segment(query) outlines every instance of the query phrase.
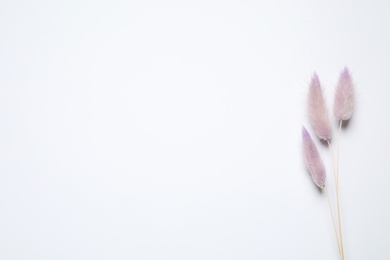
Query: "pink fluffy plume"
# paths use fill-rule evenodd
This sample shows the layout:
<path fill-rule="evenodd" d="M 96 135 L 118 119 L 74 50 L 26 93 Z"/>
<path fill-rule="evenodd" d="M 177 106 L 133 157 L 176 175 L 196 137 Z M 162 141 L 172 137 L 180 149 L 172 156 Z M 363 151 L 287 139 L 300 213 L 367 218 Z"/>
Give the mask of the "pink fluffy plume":
<path fill-rule="evenodd" d="M 319 154 L 316 146 L 313 140 L 308 132 L 305 127 L 302 127 L 303 153 L 304 151 L 304 161 L 306 166 L 309 171 L 314 182 L 319 188 L 324 188 L 325 185 L 326 173 L 324 166 Z"/>
<path fill-rule="evenodd" d="M 311 80 L 309 87 L 308 98 L 308 105 L 309 119 L 313 129 L 316 134 L 320 139 L 325 140 L 330 140 L 332 136 L 332 130 L 328 115 L 328 111 L 319 79 L 316 73 L 314 73 Z"/>
<path fill-rule="evenodd" d="M 338 120 L 347 120 L 351 118 L 354 106 L 354 93 L 352 79 L 348 69 L 344 68 L 340 75 L 338 83 L 336 87 L 334 103 L 333 107 L 333 111 L 335 116 Z"/>

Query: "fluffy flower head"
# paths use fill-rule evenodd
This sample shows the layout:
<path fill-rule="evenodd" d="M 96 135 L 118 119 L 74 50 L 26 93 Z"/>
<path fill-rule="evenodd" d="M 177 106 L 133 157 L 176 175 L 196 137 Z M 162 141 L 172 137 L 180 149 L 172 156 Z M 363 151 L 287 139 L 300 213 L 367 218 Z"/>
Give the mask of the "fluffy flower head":
<path fill-rule="evenodd" d="M 334 103 L 333 107 L 333 111 L 335 116 L 338 120 L 349 120 L 352 115 L 353 110 L 354 106 L 354 95 L 352 79 L 348 69 L 344 68 L 340 75 L 338 83 L 336 87 Z"/>
<path fill-rule="evenodd" d="M 318 77 L 316 73 L 314 73 L 311 80 L 309 87 L 308 98 L 308 105 L 309 119 L 313 129 L 316 134 L 320 139 L 325 140 L 330 140 L 332 136 L 332 130 L 328 115 L 326 104 L 320 82 Z"/>
<path fill-rule="evenodd" d="M 304 153 L 304 161 L 306 166 L 309 171 L 314 182 L 319 188 L 323 188 L 325 186 L 326 172 L 322 161 L 319 154 L 316 146 L 310 135 L 304 126 L 302 128 L 303 151 Z"/>

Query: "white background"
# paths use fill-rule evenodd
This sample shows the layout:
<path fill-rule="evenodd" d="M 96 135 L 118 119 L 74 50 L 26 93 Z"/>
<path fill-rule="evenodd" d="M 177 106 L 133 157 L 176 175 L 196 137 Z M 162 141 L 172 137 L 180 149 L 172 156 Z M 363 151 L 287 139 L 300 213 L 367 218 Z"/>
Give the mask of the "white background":
<path fill-rule="evenodd" d="M 338 259 L 338 252 L 325 196 L 316 189 L 302 163 L 301 144 L 301 125 L 307 126 L 306 99 L 307 85 L 314 70 L 318 73 L 331 108 L 334 88 L 341 70 L 348 65 L 355 83 L 357 104 L 353 119 L 342 133 L 340 163 L 340 192 L 346 259 L 390 259 L 389 163 L 390 145 L 389 103 L 390 97 L 390 8 L 387 1 L 113 1 L 0 1 L 0 260 L 21 259 L 120 259 L 144 260 L 209 259 Z M 334 190 L 330 168 L 329 151 L 325 146 L 318 146 L 328 169 L 328 185 L 332 195 Z M 332 115 L 335 131 L 338 125 Z"/>

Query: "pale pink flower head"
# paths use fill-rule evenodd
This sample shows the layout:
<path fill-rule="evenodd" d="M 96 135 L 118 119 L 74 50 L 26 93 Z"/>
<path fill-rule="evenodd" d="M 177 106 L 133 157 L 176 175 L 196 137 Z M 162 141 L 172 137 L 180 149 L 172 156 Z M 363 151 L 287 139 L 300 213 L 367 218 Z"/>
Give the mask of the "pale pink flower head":
<path fill-rule="evenodd" d="M 333 107 L 333 111 L 335 116 L 338 120 L 347 120 L 351 118 L 354 106 L 354 93 L 352 79 L 348 69 L 344 68 L 340 75 L 338 83 L 336 87 L 334 103 Z"/>
<path fill-rule="evenodd" d="M 311 80 L 309 87 L 308 98 L 308 105 L 309 119 L 312 127 L 314 131 L 319 138 L 323 140 L 330 140 L 332 136 L 332 130 L 329 118 L 325 100 L 319 79 L 316 73 L 314 73 Z"/>
<path fill-rule="evenodd" d="M 319 188 L 324 188 L 325 184 L 326 174 L 325 168 L 321 159 L 319 153 L 315 144 L 313 140 L 308 132 L 305 127 L 302 127 L 303 153 L 304 151 L 304 161 L 306 166 L 309 171 L 314 182 Z"/>

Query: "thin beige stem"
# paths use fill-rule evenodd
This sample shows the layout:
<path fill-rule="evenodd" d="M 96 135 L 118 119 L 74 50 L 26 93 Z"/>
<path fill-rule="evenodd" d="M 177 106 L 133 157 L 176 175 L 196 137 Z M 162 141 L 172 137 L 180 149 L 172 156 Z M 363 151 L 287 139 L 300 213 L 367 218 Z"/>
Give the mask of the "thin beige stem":
<path fill-rule="evenodd" d="M 339 193 L 338 176 L 338 172 L 336 169 L 334 161 L 334 158 L 330 141 L 328 139 L 327 141 L 331 156 L 332 164 L 334 172 L 334 176 L 336 195 L 337 208 L 338 222 L 338 227 L 340 238 L 341 254 L 342 258 L 341 259 L 343 260 L 344 258 L 344 253 L 342 235 L 341 220 L 340 216 L 340 212 Z"/>
<path fill-rule="evenodd" d="M 336 169 L 334 161 L 334 158 L 332 150 L 331 144 L 329 140 L 327 140 L 327 141 L 329 148 L 331 156 L 332 164 L 334 175 L 334 180 L 336 188 L 336 192 L 338 189 L 338 184 L 337 180 L 338 178 Z"/>
<path fill-rule="evenodd" d="M 340 238 L 340 242 L 342 254 L 342 260 L 344 259 L 344 253 L 343 244 L 342 231 L 341 224 L 340 211 L 339 194 L 338 189 L 337 187 L 336 192 L 337 205 L 338 217 L 338 223 Z"/>
<path fill-rule="evenodd" d="M 342 120 L 340 120 L 339 130 L 338 131 L 337 152 L 337 159 L 336 163 L 337 173 L 337 184 L 338 186 L 338 181 L 339 165 L 339 151 L 340 143 L 340 139 L 342 124 Z"/>
<path fill-rule="evenodd" d="M 341 247 L 338 234 L 335 223 L 334 218 L 333 212 L 330 201 L 329 195 L 327 189 L 326 185 L 324 188 L 328 202 L 329 207 L 332 220 L 332 222 L 334 229 L 338 246 L 339 251 L 340 255 L 340 258 L 343 259 L 343 256 Z"/>
<path fill-rule="evenodd" d="M 340 120 L 339 130 L 338 133 L 337 152 L 337 177 L 336 184 L 337 182 L 336 189 L 336 194 L 338 213 L 338 222 L 340 238 L 340 243 L 342 251 L 342 259 L 344 259 L 344 254 L 343 241 L 342 232 L 341 221 L 340 212 L 339 193 L 339 184 L 338 180 L 339 172 L 339 148 L 342 123 L 342 120 Z"/>

